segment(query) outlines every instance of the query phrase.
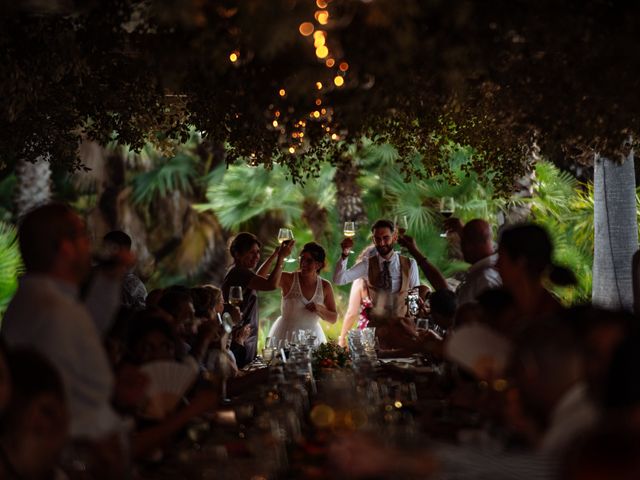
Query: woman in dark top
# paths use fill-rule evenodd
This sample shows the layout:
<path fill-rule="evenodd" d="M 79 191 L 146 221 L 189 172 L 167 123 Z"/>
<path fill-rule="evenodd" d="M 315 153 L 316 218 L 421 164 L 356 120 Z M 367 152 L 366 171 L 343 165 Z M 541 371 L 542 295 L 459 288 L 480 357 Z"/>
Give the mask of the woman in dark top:
<path fill-rule="evenodd" d="M 228 271 L 222 283 L 222 289 L 225 302 L 229 301 L 229 291 L 231 286 L 241 286 L 243 291 L 243 300 L 240 306 L 242 317 L 239 327 L 240 335 L 235 335 L 231 348 L 234 354 L 239 368 L 251 362 L 256 355 L 259 326 L 259 317 L 257 299 L 257 291 L 271 291 L 278 288 L 284 261 L 291 252 L 295 241 L 284 242 L 262 265 L 256 272 L 260 257 L 261 243 L 252 233 L 242 232 L 235 237 L 230 246 L 230 252 L 234 263 Z M 248 337 L 242 334 L 242 328 L 249 328 Z M 269 275 L 268 272 L 275 260 L 275 265 Z"/>

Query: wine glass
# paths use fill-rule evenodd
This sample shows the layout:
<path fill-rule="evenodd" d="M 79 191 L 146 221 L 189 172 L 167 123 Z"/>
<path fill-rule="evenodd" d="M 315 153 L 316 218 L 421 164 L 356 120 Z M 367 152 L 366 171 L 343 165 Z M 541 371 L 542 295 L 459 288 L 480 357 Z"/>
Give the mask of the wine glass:
<path fill-rule="evenodd" d="M 229 298 L 228 300 L 231 305 L 235 307 L 239 307 L 242 303 L 243 297 L 242 287 L 238 286 L 231 286 L 229 290 Z"/>
<path fill-rule="evenodd" d="M 356 231 L 355 222 L 351 221 L 346 221 L 348 222 L 344 222 L 343 233 L 346 238 L 352 238 L 356 235 Z M 349 255 L 353 253 L 353 251 L 349 251 Z"/>
<path fill-rule="evenodd" d="M 278 234 L 278 242 L 282 245 L 286 242 L 293 240 L 294 238 L 293 234 L 291 230 L 287 228 L 280 228 Z M 288 263 L 295 262 L 295 259 L 287 257 L 284 261 Z"/>
<path fill-rule="evenodd" d="M 343 232 L 344 236 L 350 238 L 354 237 L 356 233 L 355 222 L 351 221 L 348 221 L 344 223 L 344 225 Z"/>
<path fill-rule="evenodd" d="M 440 201 L 439 211 L 442 216 L 446 219 L 450 218 L 453 214 L 455 210 L 455 201 L 453 197 L 442 197 Z M 446 237 L 448 233 L 444 232 L 444 233 L 440 234 L 441 237 Z"/>

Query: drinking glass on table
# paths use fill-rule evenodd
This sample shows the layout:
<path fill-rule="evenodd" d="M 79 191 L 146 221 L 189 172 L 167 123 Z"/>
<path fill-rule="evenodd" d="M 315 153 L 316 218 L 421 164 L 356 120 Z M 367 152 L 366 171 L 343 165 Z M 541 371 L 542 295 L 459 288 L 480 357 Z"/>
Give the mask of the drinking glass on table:
<path fill-rule="evenodd" d="M 282 245 L 286 242 L 293 240 L 294 238 L 293 234 L 291 230 L 287 228 L 280 228 L 278 234 L 278 242 Z M 285 262 L 289 263 L 297 261 L 293 258 L 289 258 L 289 257 L 285 259 Z"/>
<path fill-rule="evenodd" d="M 450 218 L 453 214 L 455 210 L 455 201 L 453 197 L 444 197 L 440 199 L 439 213 L 446 219 Z M 446 237 L 447 233 L 445 232 L 440 234 L 441 237 Z"/>

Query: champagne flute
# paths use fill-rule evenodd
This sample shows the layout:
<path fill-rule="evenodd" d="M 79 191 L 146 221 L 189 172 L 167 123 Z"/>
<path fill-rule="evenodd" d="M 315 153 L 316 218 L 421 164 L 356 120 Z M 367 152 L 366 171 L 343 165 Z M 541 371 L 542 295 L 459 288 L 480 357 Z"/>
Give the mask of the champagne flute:
<path fill-rule="evenodd" d="M 450 218 L 453 214 L 455 210 L 455 201 L 453 197 L 442 197 L 440 201 L 439 211 L 442 216 L 446 219 Z M 440 234 L 441 237 L 446 237 L 447 233 L 445 232 Z"/>
<path fill-rule="evenodd" d="M 228 303 L 235 307 L 239 307 L 242 303 L 243 299 L 242 287 L 238 286 L 231 286 L 229 290 L 229 296 Z"/>
<path fill-rule="evenodd" d="M 291 230 L 287 228 L 280 228 L 278 234 L 278 242 L 279 242 L 281 246 L 286 242 L 290 241 L 294 239 L 293 234 Z M 284 261 L 288 263 L 295 262 L 295 259 L 287 257 Z"/>
<path fill-rule="evenodd" d="M 346 221 L 348 222 L 344 222 L 343 233 L 346 238 L 352 238 L 355 236 L 356 232 L 355 222 L 351 221 Z M 349 251 L 349 255 L 353 253 L 353 251 Z"/>

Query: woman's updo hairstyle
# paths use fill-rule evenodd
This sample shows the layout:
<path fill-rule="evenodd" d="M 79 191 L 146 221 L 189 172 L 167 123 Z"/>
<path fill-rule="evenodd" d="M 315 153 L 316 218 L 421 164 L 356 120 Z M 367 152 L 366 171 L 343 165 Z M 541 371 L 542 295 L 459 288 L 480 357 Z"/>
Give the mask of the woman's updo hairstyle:
<path fill-rule="evenodd" d="M 301 254 L 306 253 L 310 254 L 314 261 L 321 263 L 324 265 L 326 256 L 326 252 L 322 246 L 315 242 L 309 242 L 304 245 Z M 318 269 L 318 273 L 319 271 L 322 269 Z"/>

